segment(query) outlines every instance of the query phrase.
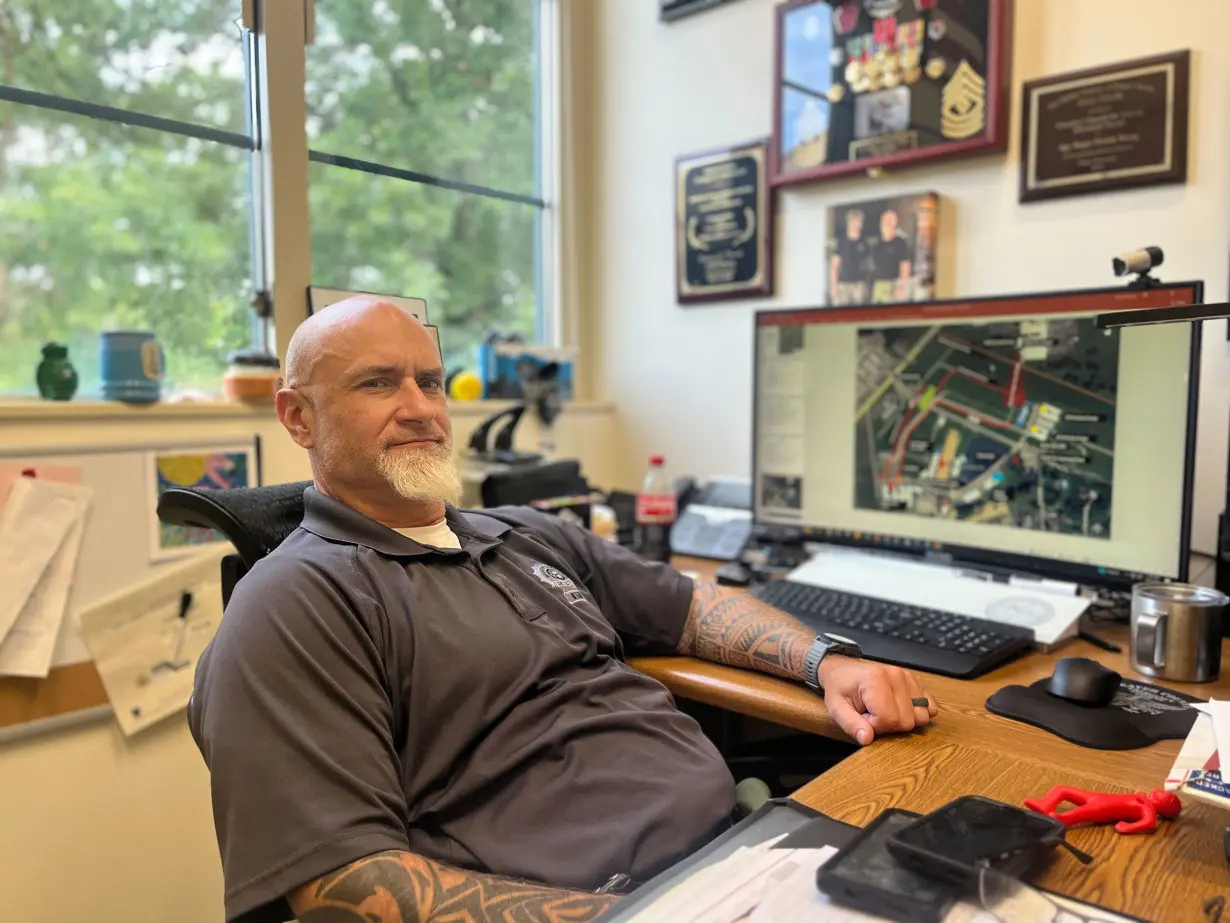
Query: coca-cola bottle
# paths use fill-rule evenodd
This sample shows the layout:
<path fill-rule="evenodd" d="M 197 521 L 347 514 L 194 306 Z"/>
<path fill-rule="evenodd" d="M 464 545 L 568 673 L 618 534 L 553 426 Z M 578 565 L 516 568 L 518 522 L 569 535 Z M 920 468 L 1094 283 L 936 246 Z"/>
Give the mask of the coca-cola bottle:
<path fill-rule="evenodd" d="M 669 562 L 671 557 L 670 532 L 677 516 L 677 504 L 675 492 L 667 477 L 662 456 L 656 455 L 649 458 L 649 467 L 636 498 L 635 515 L 634 548 L 638 554 L 652 561 Z"/>

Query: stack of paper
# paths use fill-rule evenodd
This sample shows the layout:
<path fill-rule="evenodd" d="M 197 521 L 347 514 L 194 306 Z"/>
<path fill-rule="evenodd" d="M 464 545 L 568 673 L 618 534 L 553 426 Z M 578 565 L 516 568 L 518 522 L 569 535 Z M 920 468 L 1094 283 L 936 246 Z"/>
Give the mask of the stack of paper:
<path fill-rule="evenodd" d="M 838 851 L 831 846 L 816 849 L 785 849 L 772 847 L 782 836 L 753 847 L 743 847 L 722 861 L 700 869 L 646 907 L 628 918 L 627 923 L 875 923 L 882 918 L 835 905 L 816 886 L 816 870 Z M 1126 918 L 1100 908 L 1050 894 L 1048 908 L 1052 913 L 1047 919 L 1059 919 L 1049 902 L 1075 914 L 1076 918 L 1098 923 L 1126 923 Z M 945 923 L 997 923 L 996 917 L 969 901 L 957 901 L 945 915 Z M 1032 914 L 1012 919 L 1043 919 Z"/>
<path fill-rule="evenodd" d="M 628 923 L 731 923 L 746 919 L 761 903 L 766 890 L 776 890 L 774 885 L 790 879 L 802 870 L 811 881 L 811 890 L 815 890 L 815 870 L 835 851 L 831 849 L 774 849 L 770 847 L 784 836 L 751 847 L 742 847 L 725 859 L 697 871 L 630 919 Z"/>
<path fill-rule="evenodd" d="M 67 468 L 49 477 L 12 476 L 0 471 L 0 675 L 45 677 L 49 671 L 57 637 L 65 615 L 92 493 L 88 487 L 70 483 L 76 473 Z"/>
<path fill-rule="evenodd" d="M 1164 785 L 1165 790 L 1184 792 L 1194 797 L 1230 809 L 1230 780 L 1222 781 L 1220 751 L 1223 747 L 1230 750 L 1230 701 L 1213 701 L 1207 703 L 1197 703 L 1192 706 L 1200 712 L 1180 751 Z"/>

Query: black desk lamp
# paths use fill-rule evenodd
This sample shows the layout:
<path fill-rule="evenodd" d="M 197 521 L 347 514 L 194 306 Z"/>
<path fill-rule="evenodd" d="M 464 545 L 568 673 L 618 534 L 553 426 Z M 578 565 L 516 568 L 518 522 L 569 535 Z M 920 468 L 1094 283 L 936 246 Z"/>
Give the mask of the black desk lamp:
<path fill-rule="evenodd" d="M 468 448 L 473 455 L 480 459 L 507 464 L 525 464 L 537 462 L 543 457 L 540 453 L 527 453 L 515 451 L 512 447 L 515 431 L 525 412 L 527 406 L 522 403 L 497 411 L 475 429 L 468 442 Z M 491 431 L 505 418 L 507 423 L 496 433 L 493 443 L 489 444 Z"/>
<path fill-rule="evenodd" d="M 1230 318 L 1230 303 L 1218 303 L 1186 306 L 1126 310 L 1101 314 L 1095 316 L 1095 325 L 1102 329 L 1119 328 L 1178 323 L 1201 323 L 1205 321 Z M 1219 518 L 1215 562 L 1215 585 L 1218 590 L 1230 594 L 1230 465 L 1227 467 L 1226 500 Z M 1148 288 L 1158 283 L 1148 271 L 1162 262 L 1162 251 L 1154 246 L 1113 259 L 1113 267 L 1116 274 L 1121 276 L 1131 272 L 1137 273 L 1137 278 L 1130 283 L 1129 288 Z M 1227 628 L 1223 631 L 1230 629 L 1230 619 L 1227 619 Z"/>

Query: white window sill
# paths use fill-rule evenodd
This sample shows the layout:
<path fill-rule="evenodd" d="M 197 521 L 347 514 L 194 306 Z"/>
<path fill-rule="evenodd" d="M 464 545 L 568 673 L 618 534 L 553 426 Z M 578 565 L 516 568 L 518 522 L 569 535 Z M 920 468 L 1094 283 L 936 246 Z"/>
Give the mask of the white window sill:
<path fill-rule="evenodd" d="M 244 419 L 271 419 L 275 417 L 273 404 L 250 405 L 222 400 L 210 401 L 160 402 L 140 405 L 85 399 L 65 401 L 51 401 L 34 398 L 0 398 L 0 421 L 41 423 L 111 419 L 131 421 L 140 420 L 174 420 L 187 418 Z M 466 402 L 449 401 L 450 415 L 454 417 L 486 416 L 513 405 L 514 401 L 500 400 Z M 608 412 L 613 408 L 609 402 L 567 402 L 563 414 L 599 414 Z"/>
<path fill-rule="evenodd" d="M 194 418 L 273 418 L 273 404 L 253 406 L 223 400 L 180 402 L 176 403 L 160 402 L 140 405 L 84 398 L 67 401 L 54 401 L 28 398 L 0 398 L 0 421 L 27 422 L 33 423 L 113 419 L 131 421 Z"/>
<path fill-rule="evenodd" d="M 450 417 L 459 417 L 488 416 L 501 410 L 515 405 L 517 401 L 500 399 L 496 400 L 459 401 L 452 400 L 448 402 Z M 563 405 L 562 417 L 572 414 L 601 414 L 613 411 L 614 406 L 611 402 L 601 401 L 568 401 Z"/>

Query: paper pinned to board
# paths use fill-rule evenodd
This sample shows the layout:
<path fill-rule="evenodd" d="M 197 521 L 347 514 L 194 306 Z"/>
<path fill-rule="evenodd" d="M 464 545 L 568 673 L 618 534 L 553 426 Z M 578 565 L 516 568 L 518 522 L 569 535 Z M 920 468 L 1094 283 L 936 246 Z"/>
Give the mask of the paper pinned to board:
<path fill-rule="evenodd" d="M 222 617 L 220 561 L 230 549 L 210 549 L 178 563 L 162 566 L 156 575 L 136 587 L 90 607 L 80 615 L 80 633 L 98 671 L 121 730 L 129 737 L 186 707 L 191 697 L 196 663 L 216 631 Z"/>
<path fill-rule="evenodd" d="M 58 636 L 67 611 L 68 601 L 80 555 L 86 520 L 83 516 L 71 526 L 68 536 L 54 556 L 9 632 L 0 643 L 0 676 L 46 677 L 49 673 Z"/>
<path fill-rule="evenodd" d="M 92 489 L 80 485 L 60 483 L 29 477 L 19 477 L 12 483 L 0 513 L 0 642 L 5 641 L 20 618 L 24 618 L 23 625 L 41 624 L 44 618 L 53 618 L 57 621 L 51 634 L 53 646 L 67 601 L 68 587 L 51 586 L 52 579 L 58 581 L 67 572 L 67 583 L 71 585 L 71 575 L 80 546 L 79 540 L 70 567 L 65 560 L 46 580 L 47 597 L 40 593 L 34 609 L 27 611 L 27 607 L 76 525 L 83 523 L 92 497 Z M 55 610 L 62 589 L 64 602 Z"/>

